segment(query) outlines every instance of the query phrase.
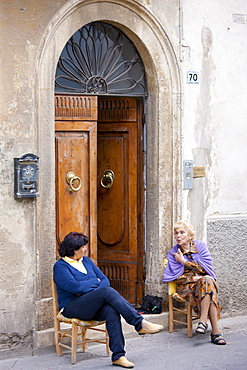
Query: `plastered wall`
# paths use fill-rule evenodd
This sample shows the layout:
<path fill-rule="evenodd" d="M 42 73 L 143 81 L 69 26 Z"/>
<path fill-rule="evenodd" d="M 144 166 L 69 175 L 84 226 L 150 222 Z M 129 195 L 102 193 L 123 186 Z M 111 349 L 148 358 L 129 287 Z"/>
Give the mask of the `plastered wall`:
<path fill-rule="evenodd" d="M 194 179 L 194 190 L 184 191 L 184 217 L 188 218 L 195 224 L 199 238 L 207 238 L 205 216 L 220 215 L 246 214 L 247 194 L 247 187 L 245 181 L 241 181 L 246 175 L 247 168 L 246 163 L 246 126 L 245 122 L 246 108 L 244 101 L 245 97 L 245 62 L 247 55 L 246 41 L 247 29 L 245 14 L 247 13 L 247 3 L 243 1 L 181 1 L 182 24 L 181 31 L 181 66 L 183 78 L 184 103 L 183 130 L 184 159 L 193 159 L 195 166 L 206 166 L 206 177 Z M 188 84 L 186 73 L 191 70 L 199 72 L 199 84 Z"/>

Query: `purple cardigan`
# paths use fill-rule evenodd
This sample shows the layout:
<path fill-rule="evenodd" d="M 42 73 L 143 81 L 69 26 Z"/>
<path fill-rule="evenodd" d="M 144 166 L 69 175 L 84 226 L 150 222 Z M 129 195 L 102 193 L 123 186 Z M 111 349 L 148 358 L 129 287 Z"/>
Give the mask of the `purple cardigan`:
<path fill-rule="evenodd" d="M 184 273 L 184 265 L 176 261 L 173 253 L 177 253 L 179 245 L 177 243 L 170 251 L 167 256 L 168 262 L 162 277 L 162 282 L 167 282 L 175 280 Z M 213 270 L 212 261 L 209 251 L 205 242 L 199 241 L 194 240 L 198 253 L 193 253 L 192 255 L 194 261 L 199 263 L 201 267 L 203 267 L 206 272 L 216 280 L 216 277 Z M 184 255 L 184 259 L 188 259 L 186 255 Z"/>

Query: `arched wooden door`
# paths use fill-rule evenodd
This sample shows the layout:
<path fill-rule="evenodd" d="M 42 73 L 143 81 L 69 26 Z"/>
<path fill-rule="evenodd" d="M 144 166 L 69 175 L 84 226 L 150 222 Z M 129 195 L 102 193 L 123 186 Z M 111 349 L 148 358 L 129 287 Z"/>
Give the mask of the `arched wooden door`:
<path fill-rule="evenodd" d="M 119 291 L 129 302 L 135 305 L 141 300 L 143 291 L 143 225 L 142 221 L 143 207 L 143 186 L 141 138 L 142 122 L 142 111 L 141 99 L 133 97 L 110 97 L 104 98 L 93 96 L 74 96 L 57 95 L 55 99 L 56 133 L 57 219 L 57 236 L 60 241 L 69 231 L 80 231 L 88 235 L 90 240 L 89 255 L 98 265 L 109 279 L 112 287 Z M 71 181 L 65 178 L 73 171 Z"/>

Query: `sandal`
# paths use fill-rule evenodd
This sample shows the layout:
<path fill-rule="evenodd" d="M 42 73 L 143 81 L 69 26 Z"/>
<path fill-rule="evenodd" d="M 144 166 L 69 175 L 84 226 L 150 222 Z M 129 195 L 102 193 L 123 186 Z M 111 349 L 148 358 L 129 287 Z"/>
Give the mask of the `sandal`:
<path fill-rule="evenodd" d="M 216 335 L 211 334 L 211 342 L 214 344 L 221 345 L 225 345 L 226 343 L 225 339 L 223 338 L 221 334 L 214 334 Z"/>
<path fill-rule="evenodd" d="M 196 330 L 196 333 L 203 334 L 205 334 L 207 330 L 208 326 L 208 325 L 202 322 L 199 322 Z"/>

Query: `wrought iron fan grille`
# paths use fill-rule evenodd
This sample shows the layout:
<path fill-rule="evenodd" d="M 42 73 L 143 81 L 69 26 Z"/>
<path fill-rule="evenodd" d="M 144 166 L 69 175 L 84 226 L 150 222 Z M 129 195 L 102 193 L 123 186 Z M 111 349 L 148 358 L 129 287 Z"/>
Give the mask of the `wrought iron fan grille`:
<path fill-rule="evenodd" d="M 145 72 L 143 63 L 132 41 L 121 31 L 112 25 L 102 22 L 92 22 L 79 29 L 69 40 L 65 46 L 58 61 L 55 80 L 55 93 L 67 93 L 88 94 L 103 95 L 107 94 L 112 95 L 128 95 L 143 96 L 147 94 Z"/>

